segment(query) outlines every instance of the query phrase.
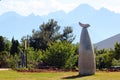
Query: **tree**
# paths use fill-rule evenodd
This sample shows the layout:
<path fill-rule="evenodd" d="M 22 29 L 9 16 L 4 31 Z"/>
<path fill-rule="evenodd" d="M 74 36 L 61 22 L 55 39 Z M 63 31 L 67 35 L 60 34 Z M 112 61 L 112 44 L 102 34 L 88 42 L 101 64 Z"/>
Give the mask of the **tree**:
<path fill-rule="evenodd" d="M 12 43 L 6 38 L 4 38 L 5 46 L 5 51 L 11 52 L 10 51 L 10 50 Z"/>
<path fill-rule="evenodd" d="M 4 37 L 0 36 L 0 68 L 3 67 L 1 68 L 9 67 L 9 62 L 10 58 L 9 55 L 10 45 L 11 47 L 9 40 L 8 40 Z"/>
<path fill-rule="evenodd" d="M 48 48 L 48 44 L 50 44 L 56 41 L 65 41 L 65 40 L 69 42 L 72 42 L 74 39 L 72 34 L 71 36 L 72 30 L 72 28 L 70 27 L 66 27 L 63 32 L 63 34 L 60 34 L 59 29 L 60 31 L 60 27 L 57 23 L 57 21 L 55 21 L 52 19 L 50 20 L 48 20 L 50 21 L 45 24 L 44 22 L 41 26 L 40 24 L 39 30 L 35 31 L 37 30 L 33 30 L 32 33 L 33 33 L 29 40 L 31 48 L 32 46 L 33 48 L 38 50 L 39 49 L 46 50 Z"/>
<path fill-rule="evenodd" d="M 116 60 L 119 60 L 120 58 L 120 43 L 116 43 L 114 49 L 114 56 Z"/>
<path fill-rule="evenodd" d="M 19 51 L 19 47 L 18 49 L 19 44 L 18 40 L 14 40 L 14 38 L 12 38 L 12 45 L 10 50 L 10 54 L 14 56 L 16 52 L 17 54 Z"/>
<path fill-rule="evenodd" d="M 4 39 L 1 35 L 0 37 L 0 52 L 5 50 L 5 44 Z"/>
<path fill-rule="evenodd" d="M 48 43 L 50 43 L 54 41 L 58 38 L 59 34 L 58 32 L 60 28 L 57 24 L 57 22 L 52 19 L 47 23 L 46 24 L 44 23 L 41 25 L 40 25 L 39 29 L 41 29 L 37 31 L 33 30 L 33 32 L 32 30 L 33 34 L 30 38 L 30 46 L 34 47 L 34 49 L 42 49 L 44 50 L 48 47 Z"/>
<path fill-rule="evenodd" d="M 68 26 L 64 28 L 63 33 L 62 35 L 61 33 L 61 39 L 59 40 L 63 41 L 66 41 L 71 43 L 75 38 L 72 33 L 73 31 L 71 27 L 69 26 Z"/>

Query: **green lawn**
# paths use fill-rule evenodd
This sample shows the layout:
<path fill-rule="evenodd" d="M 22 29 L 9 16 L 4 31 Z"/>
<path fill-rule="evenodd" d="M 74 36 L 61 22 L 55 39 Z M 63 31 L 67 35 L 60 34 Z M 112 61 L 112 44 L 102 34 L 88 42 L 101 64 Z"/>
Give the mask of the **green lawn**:
<path fill-rule="evenodd" d="M 63 79 L 72 80 L 120 80 L 120 72 L 96 72 L 96 74 L 91 76 L 79 77 L 76 75 L 79 73 L 75 72 L 47 72 L 33 73 L 18 72 L 10 70 L 9 70 L 7 71 L 0 71 L 0 80 L 59 80 Z"/>

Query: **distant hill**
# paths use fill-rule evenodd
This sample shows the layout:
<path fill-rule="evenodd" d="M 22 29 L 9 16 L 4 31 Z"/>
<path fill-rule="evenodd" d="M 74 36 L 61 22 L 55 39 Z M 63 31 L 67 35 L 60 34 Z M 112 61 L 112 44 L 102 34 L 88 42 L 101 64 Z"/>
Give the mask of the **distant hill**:
<path fill-rule="evenodd" d="M 120 32 L 118 28 L 120 27 L 119 24 L 120 18 L 120 14 L 115 13 L 108 10 L 104 8 L 102 8 L 98 10 L 96 10 L 92 7 L 86 4 L 81 4 L 83 5 L 80 5 L 76 8 L 70 12 L 68 13 L 63 12 L 65 11 L 59 11 L 53 12 L 47 15 L 43 16 L 37 16 L 33 14 L 32 14 L 28 16 L 22 16 L 14 12 L 9 12 L 2 15 L 0 15 L 0 27 L 1 27 L 0 31 L 0 35 L 2 35 L 10 39 L 14 36 L 16 40 L 17 39 L 20 40 L 22 36 L 24 36 L 28 34 L 31 35 L 32 29 L 38 29 L 40 24 L 42 24 L 44 22 L 48 22 L 49 19 L 55 19 L 62 28 L 61 28 L 62 30 L 64 26 L 72 26 L 74 31 L 74 35 L 76 35 L 76 38 L 74 42 L 79 42 L 80 35 L 81 31 L 81 29 L 78 24 L 79 21 L 84 23 L 88 23 L 92 26 L 89 29 L 89 30 L 93 43 L 95 43 L 101 40 L 106 39 L 106 37 L 108 37 L 112 35 L 117 34 Z M 109 29 L 106 29 L 107 28 Z"/>
<path fill-rule="evenodd" d="M 118 34 L 116 35 L 111 37 L 99 42 L 95 44 L 95 46 L 98 50 L 103 49 L 111 49 L 109 48 L 114 49 L 114 45 L 117 43 L 120 43 L 120 34 Z"/>

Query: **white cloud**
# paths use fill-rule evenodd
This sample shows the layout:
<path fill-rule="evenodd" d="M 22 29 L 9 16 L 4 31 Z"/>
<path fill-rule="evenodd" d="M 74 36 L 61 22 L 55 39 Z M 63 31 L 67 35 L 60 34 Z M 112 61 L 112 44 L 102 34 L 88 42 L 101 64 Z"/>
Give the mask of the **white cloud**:
<path fill-rule="evenodd" d="M 30 14 L 33 13 L 37 15 L 45 15 L 51 12 L 57 11 L 60 10 L 65 10 L 63 11 L 68 12 L 77 6 L 79 6 L 75 4 L 77 3 L 72 3 L 68 1 L 66 2 L 68 3 L 61 2 L 57 0 L 4 0 L 0 2 L 0 14 L 2 14 L 9 11 L 14 11 L 22 15 L 26 15 L 25 16 Z"/>
<path fill-rule="evenodd" d="M 0 14 L 2 14 L 9 11 L 14 11 L 22 15 L 26 16 L 32 13 L 34 13 L 36 15 L 45 15 L 51 12 L 52 12 L 60 10 L 65 10 L 63 11 L 68 12 L 70 11 L 76 7 L 80 4 L 84 4 L 82 3 L 88 4 L 94 7 L 94 8 L 99 9 L 99 8 L 104 7 L 112 11 L 119 12 L 120 14 L 120 1 L 118 0 L 112 1 L 114 0 L 4 0 L 0 1 Z"/>
<path fill-rule="evenodd" d="M 113 0 L 115 1 L 111 0 L 84 0 L 84 3 L 86 3 L 92 6 L 97 9 L 101 9 L 99 8 L 103 7 L 115 12 L 120 13 L 120 0 Z"/>
<path fill-rule="evenodd" d="M 14 11 L 15 11 L 20 14 L 23 15 L 28 15 L 32 13 L 33 13 L 37 14 L 36 13 L 40 11 L 38 10 L 42 10 L 43 6 L 44 8 L 45 6 L 44 2 L 43 2 L 39 0 L 40 1 L 36 0 L 32 1 L 33 0 L 7 0 L 9 1 L 6 0 L 2 2 L 0 6 L 1 10 L 0 8 L 0 12 Z"/>

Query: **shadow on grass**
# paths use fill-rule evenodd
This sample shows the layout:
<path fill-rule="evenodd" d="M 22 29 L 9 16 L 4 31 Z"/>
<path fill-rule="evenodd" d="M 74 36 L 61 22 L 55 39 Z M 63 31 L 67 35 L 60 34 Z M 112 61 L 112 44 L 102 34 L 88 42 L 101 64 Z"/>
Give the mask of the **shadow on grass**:
<path fill-rule="evenodd" d="M 75 75 L 73 76 L 69 76 L 61 78 L 64 79 L 73 79 L 80 78 L 88 76 L 93 76 L 91 75 Z"/>

